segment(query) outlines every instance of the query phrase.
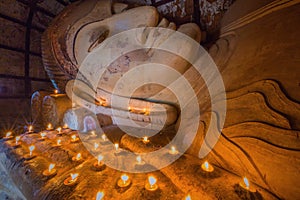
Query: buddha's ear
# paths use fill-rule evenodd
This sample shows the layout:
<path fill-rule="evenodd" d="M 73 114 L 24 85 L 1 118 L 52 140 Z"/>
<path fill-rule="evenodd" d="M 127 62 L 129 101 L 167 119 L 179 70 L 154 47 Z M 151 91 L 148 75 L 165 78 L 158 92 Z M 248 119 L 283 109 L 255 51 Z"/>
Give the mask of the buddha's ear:
<path fill-rule="evenodd" d="M 95 41 L 92 41 L 92 44 L 89 46 L 88 51 L 89 52 L 90 52 L 94 49 L 100 44 L 107 38 L 109 34 L 109 30 L 105 28 L 103 29 L 101 29 L 98 33 L 96 37 L 90 39 Z"/>

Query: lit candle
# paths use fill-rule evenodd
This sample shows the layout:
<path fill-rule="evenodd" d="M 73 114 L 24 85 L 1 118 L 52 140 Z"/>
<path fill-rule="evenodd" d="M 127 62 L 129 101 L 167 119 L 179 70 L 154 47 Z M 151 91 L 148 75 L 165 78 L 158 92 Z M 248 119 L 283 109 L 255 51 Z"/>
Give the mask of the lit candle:
<path fill-rule="evenodd" d="M 68 179 L 65 179 L 64 183 L 66 185 L 70 185 L 68 186 L 75 184 L 78 178 L 79 174 L 78 173 L 72 174 L 71 172 L 70 177 L 66 178 Z"/>
<path fill-rule="evenodd" d="M 63 126 L 63 129 L 67 129 L 68 127 L 69 126 L 65 123 Z"/>
<path fill-rule="evenodd" d="M 33 126 L 31 125 L 28 126 L 28 131 L 29 133 L 33 132 Z"/>
<path fill-rule="evenodd" d="M 121 175 L 120 179 L 118 180 L 117 185 L 120 187 L 126 187 L 130 185 L 131 181 L 129 177 L 130 176 L 125 175 L 127 174 L 122 174 L 124 175 Z"/>
<path fill-rule="evenodd" d="M 16 136 L 15 138 L 15 142 L 13 143 L 12 144 L 13 147 L 17 147 L 22 143 L 20 142 L 19 142 L 21 138 L 20 136 Z"/>
<path fill-rule="evenodd" d="M 96 131 L 91 131 L 91 137 L 96 137 L 97 136 L 95 132 Z"/>
<path fill-rule="evenodd" d="M 51 123 L 50 122 L 47 126 L 46 130 L 53 130 L 53 127 Z"/>
<path fill-rule="evenodd" d="M 99 144 L 98 143 L 94 143 L 94 150 L 97 150 L 99 146 Z"/>
<path fill-rule="evenodd" d="M 142 140 L 144 144 L 148 144 L 150 141 L 146 135 L 144 138 L 143 136 L 143 140 Z"/>
<path fill-rule="evenodd" d="M 128 107 L 128 111 L 131 112 L 132 110 L 132 109 L 129 105 Z"/>
<path fill-rule="evenodd" d="M 154 191 L 158 189 L 158 186 L 156 182 L 157 182 L 156 178 L 152 176 L 150 176 L 148 177 L 148 181 L 145 185 L 145 188 L 149 191 Z"/>
<path fill-rule="evenodd" d="M 62 133 L 62 129 L 63 128 L 59 127 L 55 130 L 59 132 L 57 133 L 60 134 Z"/>
<path fill-rule="evenodd" d="M 107 138 L 105 134 L 102 134 L 101 137 L 104 142 L 108 141 L 107 140 Z"/>
<path fill-rule="evenodd" d="M 46 135 L 46 133 L 45 132 L 41 132 L 40 135 L 41 136 L 40 140 L 44 140 Z"/>
<path fill-rule="evenodd" d="M 201 166 L 202 170 L 206 171 L 207 172 L 213 172 L 214 170 L 213 166 L 208 163 L 208 161 L 205 161 Z"/>
<path fill-rule="evenodd" d="M 54 169 L 55 165 L 56 164 L 51 163 L 50 165 L 49 163 L 49 166 L 47 170 L 43 171 L 43 175 L 45 176 L 49 176 L 55 174 L 56 173 L 56 169 Z"/>
<path fill-rule="evenodd" d="M 72 157 L 72 160 L 75 161 L 80 161 L 82 158 L 81 153 L 79 153 L 74 157 Z"/>
<path fill-rule="evenodd" d="M 137 162 L 135 163 L 138 165 L 143 165 L 146 163 L 142 160 L 141 156 L 137 156 L 136 159 Z"/>
<path fill-rule="evenodd" d="M 6 139 L 10 139 L 13 138 L 12 133 L 10 130 L 9 132 L 7 132 L 4 138 Z"/>
<path fill-rule="evenodd" d="M 19 144 L 19 140 L 22 138 L 20 136 L 16 136 L 15 140 L 15 144 L 18 145 Z"/>
<path fill-rule="evenodd" d="M 120 152 L 119 148 L 119 145 L 120 144 L 116 143 L 114 144 L 116 152 L 115 150 L 115 152 L 118 153 Z"/>
<path fill-rule="evenodd" d="M 171 146 L 171 149 L 169 150 L 169 154 L 174 155 L 178 154 L 178 152 L 175 147 L 176 146 Z"/>
<path fill-rule="evenodd" d="M 61 139 L 58 139 L 57 142 L 56 146 L 57 144 L 57 146 L 61 146 Z"/>
<path fill-rule="evenodd" d="M 185 200 L 192 200 L 190 195 L 188 194 L 185 198 Z"/>
<path fill-rule="evenodd" d="M 73 142 L 73 143 L 78 141 L 79 140 L 76 135 L 72 135 L 71 138 L 71 142 Z"/>
<path fill-rule="evenodd" d="M 32 144 L 30 147 L 29 145 L 29 149 L 30 153 L 29 156 L 32 157 L 33 155 L 33 151 L 35 148 L 34 144 L 33 146 Z"/>
<path fill-rule="evenodd" d="M 101 154 L 97 156 L 97 162 L 95 162 L 93 166 L 94 166 L 95 170 L 98 171 L 103 170 L 105 168 L 105 164 L 102 162 L 103 158 L 103 157 Z"/>
<path fill-rule="evenodd" d="M 54 91 L 54 94 L 58 94 L 58 90 L 56 88 Z"/>
<path fill-rule="evenodd" d="M 242 180 L 239 184 L 241 187 L 247 191 L 254 192 L 256 192 L 256 189 L 255 189 L 251 187 L 250 188 L 250 183 L 248 179 L 245 177 L 243 177 L 243 182 Z"/>
<path fill-rule="evenodd" d="M 96 196 L 96 200 L 102 200 L 104 196 L 104 192 L 100 191 L 99 191 Z"/>

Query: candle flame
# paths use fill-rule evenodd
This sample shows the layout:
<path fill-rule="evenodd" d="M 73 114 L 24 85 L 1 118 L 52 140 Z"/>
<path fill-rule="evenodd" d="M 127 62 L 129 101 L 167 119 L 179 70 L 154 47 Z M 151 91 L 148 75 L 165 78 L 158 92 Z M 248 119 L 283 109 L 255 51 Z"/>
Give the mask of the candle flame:
<path fill-rule="evenodd" d="M 10 131 L 6 133 L 6 137 L 10 137 L 12 134 L 12 132 Z"/>
<path fill-rule="evenodd" d="M 209 169 L 209 165 L 208 161 L 205 161 L 204 164 L 206 170 L 208 170 Z"/>
<path fill-rule="evenodd" d="M 36 146 L 32 145 L 30 146 L 29 147 L 29 151 L 31 152 L 36 148 L 34 147 Z"/>
<path fill-rule="evenodd" d="M 76 178 L 77 178 L 79 174 L 77 173 L 73 174 L 71 173 L 70 175 L 72 179 L 73 182 Z"/>
<path fill-rule="evenodd" d="M 121 177 L 122 180 L 125 184 L 129 179 L 129 177 L 125 174 L 124 173 Z"/>
<path fill-rule="evenodd" d="M 148 141 L 148 137 L 146 136 L 142 138 L 144 139 L 143 140 L 146 142 Z"/>
<path fill-rule="evenodd" d="M 103 133 L 101 137 L 103 141 L 106 141 L 107 139 L 106 135 L 104 134 Z"/>
<path fill-rule="evenodd" d="M 81 153 L 79 153 L 76 155 L 76 159 L 79 160 L 81 159 Z"/>
<path fill-rule="evenodd" d="M 98 155 L 97 159 L 98 163 L 96 164 L 100 165 L 101 161 L 103 160 L 103 156 L 102 155 Z"/>
<path fill-rule="evenodd" d="M 137 156 L 136 159 L 137 162 L 140 163 L 142 162 L 142 160 L 141 156 Z"/>
<path fill-rule="evenodd" d="M 56 130 L 60 133 L 61 133 L 62 128 L 60 127 L 59 126 Z"/>
<path fill-rule="evenodd" d="M 94 148 L 96 151 L 99 146 L 99 144 L 98 143 L 94 143 Z"/>
<path fill-rule="evenodd" d="M 128 110 L 131 111 L 131 107 L 129 106 L 128 105 Z"/>
<path fill-rule="evenodd" d="M 56 88 L 54 91 L 54 94 L 58 94 L 58 90 Z"/>
<path fill-rule="evenodd" d="M 100 193 L 100 191 L 97 193 L 96 200 L 102 200 L 104 196 L 104 192 L 101 191 Z"/>
<path fill-rule="evenodd" d="M 30 156 L 32 156 L 32 153 L 35 148 L 34 144 L 33 146 L 32 144 L 30 147 L 29 145 Z"/>
<path fill-rule="evenodd" d="M 115 147 L 116 151 L 120 150 L 119 149 L 119 144 L 117 143 L 116 142 Z"/>
<path fill-rule="evenodd" d="M 41 132 L 40 134 L 43 139 L 46 135 L 46 133 L 45 132 Z"/>
<path fill-rule="evenodd" d="M 245 177 L 244 176 L 243 180 L 247 189 L 249 189 L 250 188 L 250 184 L 248 179 Z"/>
<path fill-rule="evenodd" d="M 156 184 L 157 181 L 155 177 L 151 176 L 149 176 L 148 179 L 149 183 L 151 187 Z"/>
<path fill-rule="evenodd" d="M 55 166 L 55 164 L 51 164 L 53 163 L 49 164 L 49 166 L 48 171 L 51 172 Z"/>
<path fill-rule="evenodd" d="M 77 137 L 76 135 L 72 135 L 71 137 L 73 142 L 74 141 L 75 141 Z"/>
<path fill-rule="evenodd" d="M 65 123 L 63 126 L 64 129 L 68 128 L 68 125 Z"/>
<path fill-rule="evenodd" d="M 33 126 L 31 125 L 29 127 L 28 125 L 28 130 L 30 133 L 33 129 Z"/>
<path fill-rule="evenodd" d="M 186 200 L 192 200 L 190 195 L 187 195 L 185 199 Z"/>
<path fill-rule="evenodd" d="M 20 136 L 16 136 L 15 140 L 16 142 L 17 144 L 20 139 Z"/>
<path fill-rule="evenodd" d="M 57 145 L 60 145 L 61 143 L 61 139 L 58 139 L 57 141 Z"/>
<path fill-rule="evenodd" d="M 47 126 L 48 129 L 52 129 L 52 124 L 50 122 Z"/>
<path fill-rule="evenodd" d="M 145 108 L 144 107 L 143 112 L 145 112 L 146 114 L 147 109 Z"/>

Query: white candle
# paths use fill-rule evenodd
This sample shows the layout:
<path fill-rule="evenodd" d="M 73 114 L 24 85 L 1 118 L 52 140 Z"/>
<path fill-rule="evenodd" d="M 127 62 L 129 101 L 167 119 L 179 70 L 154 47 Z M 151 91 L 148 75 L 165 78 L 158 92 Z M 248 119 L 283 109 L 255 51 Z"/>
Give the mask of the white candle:
<path fill-rule="evenodd" d="M 62 129 L 63 128 L 59 127 L 55 130 L 57 130 L 60 135 Z"/>
<path fill-rule="evenodd" d="M 44 139 L 46 135 L 46 133 L 45 132 L 41 132 L 40 135 L 41 135 L 41 139 Z"/>
<path fill-rule="evenodd" d="M 250 183 L 248 179 L 245 177 L 243 177 L 243 181 L 239 183 L 241 184 L 238 184 L 244 189 L 251 192 L 256 192 L 256 189 L 250 187 Z"/>
<path fill-rule="evenodd" d="M 57 141 L 57 145 L 60 146 L 61 144 L 61 139 L 58 139 Z"/>
<path fill-rule="evenodd" d="M 115 145 L 115 148 L 116 152 L 119 152 L 119 144 L 117 143 L 113 144 Z"/>
<path fill-rule="evenodd" d="M 54 171 L 55 164 L 51 164 L 53 163 L 49 164 L 48 172 L 50 173 Z"/>
<path fill-rule="evenodd" d="M 5 138 L 11 138 L 12 136 L 12 132 L 10 131 L 6 133 Z"/>
<path fill-rule="evenodd" d="M 97 158 L 97 165 L 100 166 L 103 159 L 103 156 L 102 155 L 98 155 Z"/>
<path fill-rule="evenodd" d="M 28 127 L 28 132 L 32 132 L 33 131 L 33 127 L 34 126 L 30 125 Z"/>
<path fill-rule="evenodd" d="M 107 141 L 107 138 L 105 134 L 102 134 L 101 137 L 103 141 Z"/>

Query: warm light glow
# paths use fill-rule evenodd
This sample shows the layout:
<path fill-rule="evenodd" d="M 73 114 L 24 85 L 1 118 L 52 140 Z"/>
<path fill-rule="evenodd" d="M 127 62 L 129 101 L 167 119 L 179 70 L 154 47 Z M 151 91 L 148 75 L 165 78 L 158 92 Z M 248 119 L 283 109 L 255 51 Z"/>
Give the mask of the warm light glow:
<path fill-rule="evenodd" d="M 129 111 L 131 111 L 131 107 L 129 105 L 128 110 Z"/>
<path fill-rule="evenodd" d="M 35 148 L 34 144 L 33 146 L 32 144 L 30 147 L 29 145 L 30 156 L 32 156 L 32 153 Z"/>
<path fill-rule="evenodd" d="M 147 109 L 145 108 L 144 107 L 143 112 L 146 113 Z"/>
<path fill-rule="evenodd" d="M 54 91 L 54 94 L 58 94 L 58 90 L 56 88 Z"/>
<path fill-rule="evenodd" d="M 51 163 L 49 166 L 48 171 L 50 173 L 51 173 L 55 166 L 56 165 Z"/>
<path fill-rule="evenodd" d="M 250 184 L 248 179 L 245 177 L 244 176 L 243 180 L 246 187 L 248 190 L 250 188 Z"/>
<path fill-rule="evenodd" d="M 171 146 L 171 149 L 169 151 L 170 154 L 174 155 L 178 154 L 178 152 L 175 147 L 176 146 Z"/>
<path fill-rule="evenodd" d="M 105 134 L 101 134 L 103 135 L 101 137 L 103 141 L 107 141 L 107 138 Z"/>
<path fill-rule="evenodd" d="M 91 135 L 94 136 L 96 136 L 95 131 L 91 131 Z"/>
<path fill-rule="evenodd" d="M 28 132 L 32 132 L 33 131 L 33 127 L 34 126 L 30 125 L 28 127 Z"/>
<path fill-rule="evenodd" d="M 156 183 L 157 181 L 155 177 L 151 176 L 149 176 L 148 179 L 148 181 L 151 187 L 153 187 Z"/>
<path fill-rule="evenodd" d="M 59 126 L 56 130 L 59 132 L 57 133 L 61 133 L 62 128 L 60 127 Z"/>
<path fill-rule="evenodd" d="M 114 143 L 116 151 L 120 150 L 119 149 L 119 144 L 117 142 L 115 145 Z"/>
<path fill-rule="evenodd" d="M 67 129 L 68 127 L 69 126 L 65 123 L 63 126 L 64 129 Z"/>
<path fill-rule="evenodd" d="M 129 179 L 129 177 L 125 174 L 124 173 L 121 177 L 122 180 L 125 185 L 126 183 Z"/>
<path fill-rule="evenodd" d="M 72 141 L 76 141 L 77 137 L 76 135 L 72 135 L 71 137 Z"/>
<path fill-rule="evenodd" d="M 146 135 L 144 138 L 143 136 L 143 143 L 147 144 L 147 143 L 151 142 L 150 141 Z"/>
<path fill-rule="evenodd" d="M 81 153 L 78 153 L 76 156 L 76 160 L 80 160 L 81 158 Z"/>
<path fill-rule="evenodd" d="M 61 145 L 61 139 L 58 139 L 57 141 L 57 145 Z"/>
<path fill-rule="evenodd" d="M 204 170 L 206 172 L 213 172 L 214 171 L 214 167 L 207 162 L 209 161 L 205 161 L 201 166 L 202 170 Z"/>
<path fill-rule="evenodd" d="M 79 174 L 78 173 L 72 174 L 71 172 L 70 177 L 71 175 L 71 181 L 75 181 Z"/>
<path fill-rule="evenodd" d="M 209 170 L 207 169 L 209 169 L 209 164 L 206 160 L 204 163 L 205 169 Z"/>
<path fill-rule="evenodd" d="M 12 132 L 10 131 L 6 133 L 6 137 L 8 138 L 8 137 L 12 136 Z"/>
<path fill-rule="evenodd" d="M 17 145 L 18 141 L 19 143 L 20 137 L 20 136 L 16 136 L 15 140 Z"/>
<path fill-rule="evenodd" d="M 98 143 L 94 143 L 94 149 L 97 150 L 99 146 L 99 144 Z"/>
<path fill-rule="evenodd" d="M 52 124 L 50 122 L 47 126 L 48 131 L 49 130 L 53 129 Z"/>
<path fill-rule="evenodd" d="M 185 199 L 186 200 L 192 200 L 190 196 L 191 195 L 187 195 Z"/>
<path fill-rule="evenodd" d="M 140 164 L 142 163 L 142 159 L 141 156 L 137 156 L 136 159 L 137 163 Z"/>
<path fill-rule="evenodd" d="M 103 156 L 102 155 L 98 155 L 97 160 L 98 161 L 97 163 L 99 166 L 102 160 L 103 160 Z"/>
<path fill-rule="evenodd" d="M 45 132 L 41 132 L 40 134 L 42 139 L 45 138 L 46 134 Z"/>
<path fill-rule="evenodd" d="M 96 200 L 102 200 L 104 196 L 104 192 L 100 192 L 100 191 L 97 193 Z"/>

